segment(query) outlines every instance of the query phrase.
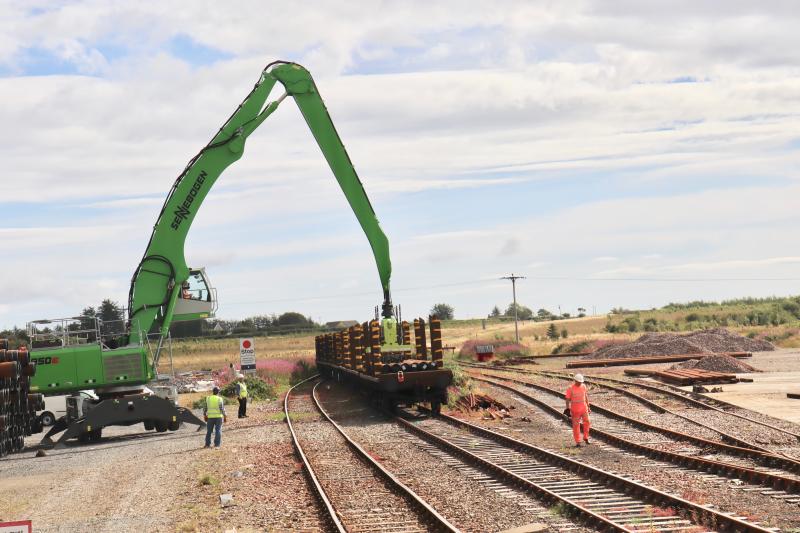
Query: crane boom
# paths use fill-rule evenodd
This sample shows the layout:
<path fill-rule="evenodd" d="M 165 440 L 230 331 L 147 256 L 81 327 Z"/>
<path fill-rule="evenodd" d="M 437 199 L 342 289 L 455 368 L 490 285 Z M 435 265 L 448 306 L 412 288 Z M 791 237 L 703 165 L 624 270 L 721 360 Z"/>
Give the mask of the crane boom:
<path fill-rule="evenodd" d="M 242 156 L 246 139 L 288 97 L 294 99 L 370 243 L 378 270 L 384 297 L 383 312 L 388 331 L 398 329 L 390 297 L 391 266 L 388 241 L 309 72 L 295 63 L 279 61 L 267 65 L 253 89 L 205 147 L 192 159 L 174 182 L 158 216 L 145 252 L 132 277 L 129 293 L 127 335 L 113 331 L 109 336 L 98 323 L 85 330 L 82 317 L 58 320 L 55 329 L 43 326 L 54 321 L 35 321 L 28 324 L 37 371 L 31 382 L 31 390 L 49 395 L 69 394 L 70 410 L 53 427 L 44 438 L 63 431 L 59 444 L 72 437 L 93 440 L 99 439 L 102 427 L 144 422 L 146 429 L 175 430 L 183 423 L 204 424 L 189 411 L 164 398 L 149 396 L 142 387 L 156 377 L 159 356 L 172 321 L 208 317 L 217 303 L 203 271 L 189 269 L 184 254 L 185 240 L 200 206 L 223 171 Z M 278 82 L 286 92 L 267 104 L 269 94 Z M 192 295 L 190 279 L 203 286 L 200 298 Z M 97 398 L 85 398 L 77 392 L 91 388 L 97 392 Z M 147 337 L 152 333 L 158 337 L 158 346 L 152 351 Z"/>
<path fill-rule="evenodd" d="M 252 90 L 214 137 L 188 164 L 176 180 L 160 212 L 144 255 L 132 277 L 129 295 L 130 344 L 139 343 L 143 337 L 158 328 L 162 336 L 166 335 L 175 314 L 175 307 L 183 282 L 189 278 L 190 271 L 184 256 L 185 240 L 199 207 L 223 171 L 242 156 L 246 139 L 289 95 L 294 99 L 369 241 L 377 266 L 384 297 L 383 316 L 390 316 L 392 307 L 390 293 L 391 265 L 388 240 L 383 232 L 373 209 L 310 73 L 297 63 L 278 61 L 267 66 Z M 278 81 L 285 89 L 285 94 L 267 105 L 267 98 Z"/>

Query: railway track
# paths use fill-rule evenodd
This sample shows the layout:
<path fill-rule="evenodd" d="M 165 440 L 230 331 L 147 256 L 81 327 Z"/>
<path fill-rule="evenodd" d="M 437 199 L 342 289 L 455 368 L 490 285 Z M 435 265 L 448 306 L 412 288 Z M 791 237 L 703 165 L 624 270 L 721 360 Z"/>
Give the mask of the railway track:
<path fill-rule="evenodd" d="M 427 416 L 410 420 L 396 416 L 398 424 L 450 454 L 454 454 L 496 477 L 513 483 L 518 487 L 533 493 L 562 512 L 579 517 L 592 527 L 603 530 L 620 531 L 676 532 L 681 531 L 694 532 L 711 530 L 760 532 L 773 531 L 734 515 L 725 514 L 644 485 L 630 478 L 604 471 L 563 455 L 555 453 L 446 415 L 440 415 L 433 417 Z"/>
<path fill-rule="evenodd" d="M 761 493 L 794 505 L 800 503 L 800 476 L 762 466 L 752 459 L 718 452 L 714 454 L 709 446 L 699 446 L 677 436 L 662 433 L 656 434 L 645 426 L 633 424 L 621 415 L 609 416 L 606 409 L 593 405 L 592 426 L 593 435 L 617 449 L 663 462 L 665 469 L 674 466 L 703 472 L 721 477 L 740 480 L 751 485 L 761 485 Z M 509 378 L 472 377 L 477 380 L 489 383 L 506 390 L 570 425 L 569 421 L 563 413 L 563 396 L 559 391 L 536 388 L 529 393 L 510 384 L 526 386 L 526 382 Z M 738 453 L 746 454 L 751 453 L 746 449 L 739 449 Z"/>
<path fill-rule="evenodd" d="M 334 422 L 320 404 L 316 392 L 317 382 L 309 392 L 312 380 L 307 380 L 290 389 L 284 401 L 284 410 L 295 450 L 302 462 L 310 483 L 320 502 L 331 529 L 340 532 L 422 532 L 431 531 L 454 532 L 459 531 L 435 510 L 378 463 Z M 320 420 L 292 423 L 292 412 L 314 410 L 322 415 Z"/>
<path fill-rule="evenodd" d="M 786 454 L 781 449 L 774 450 L 737 437 L 719 429 L 718 424 L 713 426 L 707 423 L 708 409 L 703 405 L 692 405 L 683 412 L 678 412 L 673 408 L 665 406 L 625 388 L 604 382 L 607 378 L 598 378 L 594 376 L 585 376 L 587 382 L 618 396 L 604 398 L 609 401 L 614 401 L 615 405 L 625 404 L 625 397 L 653 412 L 667 418 L 673 417 L 689 423 L 692 429 L 692 433 L 680 433 L 642 420 L 638 420 L 607 409 L 608 415 L 642 427 L 648 426 L 651 430 L 681 438 L 705 447 L 713 447 L 727 454 L 750 458 L 762 466 L 779 468 L 788 472 L 800 474 L 800 460 L 796 457 Z M 567 381 L 572 377 L 557 372 L 535 371 L 513 367 L 496 370 L 482 365 L 466 364 L 468 368 L 529 375 L 544 379 Z M 525 385 L 550 392 L 554 390 L 539 383 L 526 383 Z M 736 430 L 738 424 L 732 424 L 732 429 Z M 631 409 L 636 409 L 635 404 L 630 404 Z M 595 391 L 594 398 L 598 398 L 599 394 Z M 509 376 L 499 376 L 505 378 Z"/>
<path fill-rule="evenodd" d="M 787 421 L 785 427 L 778 426 L 782 421 L 771 423 L 743 414 L 746 410 L 727 402 L 681 389 L 672 385 L 650 384 L 642 383 L 637 381 L 623 380 L 600 376 L 589 376 L 592 381 L 613 384 L 619 389 L 626 390 L 622 387 L 630 387 L 637 388 L 666 397 L 668 399 L 681 401 L 691 407 L 711 410 L 731 416 L 743 421 L 783 434 L 795 440 L 800 442 L 800 433 L 795 429 L 789 429 L 788 426 L 795 426 Z M 561 377 L 569 377 L 564 374 L 553 372 L 546 372 Z"/>
<path fill-rule="evenodd" d="M 794 470 L 800 472 L 800 434 L 775 425 L 748 417 L 734 411 L 736 407 L 729 404 L 727 409 L 712 405 L 713 399 L 702 401 L 692 398 L 690 394 L 682 394 L 673 390 L 654 385 L 597 376 L 585 376 L 588 382 L 597 386 L 629 397 L 656 410 L 667 412 L 711 429 L 721 434 L 725 440 L 741 446 L 782 455 L 794 463 Z M 562 373 L 542 371 L 540 374 L 567 381 L 572 377 Z M 762 444 L 752 442 L 753 438 L 768 441 Z M 641 389 L 642 395 L 630 389 Z M 726 431 L 721 430 L 719 426 L 726 426 Z M 747 435 L 747 439 L 741 437 L 742 432 Z"/>
<path fill-rule="evenodd" d="M 704 449 L 711 449 L 728 456 L 744 458 L 769 469 L 780 469 L 786 473 L 800 474 L 800 463 L 793 458 L 764 449 L 759 449 L 728 444 L 724 434 L 693 419 L 678 416 L 671 411 L 642 398 L 642 405 L 648 408 L 651 416 L 631 417 L 630 413 L 641 406 L 633 403 L 625 404 L 619 396 L 602 398 L 608 402 L 613 401 L 616 407 L 626 409 L 625 414 L 596 402 L 600 393 L 596 392 L 592 395 L 594 411 L 637 428 L 664 435 L 671 438 L 691 443 Z M 511 376 L 484 375 L 509 380 L 533 389 L 563 398 L 562 390 L 554 389 L 540 383 L 524 381 Z M 692 429 L 692 433 L 675 430 L 671 427 L 679 427 L 687 422 Z M 537 377 L 554 379 L 546 374 L 531 373 Z M 665 420 L 670 427 L 664 426 Z M 696 435 L 698 431 L 702 436 Z"/>

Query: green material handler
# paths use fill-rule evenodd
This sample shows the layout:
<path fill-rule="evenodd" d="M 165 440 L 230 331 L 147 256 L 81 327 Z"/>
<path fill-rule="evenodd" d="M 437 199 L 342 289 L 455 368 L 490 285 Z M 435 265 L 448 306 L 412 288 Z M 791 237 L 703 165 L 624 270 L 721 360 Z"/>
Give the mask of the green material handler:
<path fill-rule="evenodd" d="M 118 325 L 79 318 L 30 322 L 28 328 L 32 343 L 32 357 L 38 365 L 31 389 L 48 395 L 69 394 L 67 414 L 53 426 L 45 439 L 65 429 L 58 443 L 75 436 L 83 440 L 98 440 L 103 426 L 144 423 L 146 428 L 162 431 L 177 429 L 182 422 L 204 425 L 191 412 L 158 395 L 147 394 L 146 386 L 156 378 L 159 358 L 169 344 L 169 329 L 172 322 L 212 317 L 217 307 L 216 293 L 203 268 L 189 268 L 184 257 L 185 240 L 195 216 L 207 195 L 223 171 L 242 156 L 247 138 L 288 96 L 294 99 L 369 241 L 377 266 L 383 292 L 382 315 L 387 331 L 397 329 L 390 293 L 391 266 L 388 241 L 309 72 L 298 64 L 277 60 L 266 67 L 250 93 L 207 145 L 192 159 L 175 181 L 159 214 L 144 255 L 134 271 L 129 292 L 127 320 Z M 266 103 L 275 83 L 280 83 L 286 91 L 274 101 Z M 94 389 L 99 399 L 77 394 L 83 389 Z M 400 342 L 394 335 L 387 335 L 386 342 L 392 344 Z"/>

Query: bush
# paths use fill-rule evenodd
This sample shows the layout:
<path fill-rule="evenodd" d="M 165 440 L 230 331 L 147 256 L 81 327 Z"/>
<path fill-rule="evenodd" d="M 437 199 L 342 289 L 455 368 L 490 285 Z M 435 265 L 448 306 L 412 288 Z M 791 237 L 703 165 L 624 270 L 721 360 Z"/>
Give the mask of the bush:
<path fill-rule="evenodd" d="M 560 333 L 562 339 L 563 338 L 567 338 L 568 336 L 568 332 L 566 328 L 564 329 L 562 329 Z"/>
<path fill-rule="evenodd" d="M 554 323 L 551 323 L 548 327 L 546 333 L 547 337 L 552 340 L 557 340 L 559 337 L 559 333 Z"/>
<path fill-rule="evenodd" d="M 247 387 L 248 395 L 248 399 L 252 401 L 267 399 L 271 399 L 277 397 L 274 385 L 268 383 L 259 377 L 248 375 L 245 378 L 245 383 Z M 232 398 L 236 398 L 236 381 L 232 381 L 223 387 L 220 392 L 224 397 Z"/>
<path fill-rule="evenodd" d="M 580 341 L 570 345 L 565 343 L 558 344 L 551 352 L 553 355 L 589 351 L 592 343 L 589 341 Z"/>
<path fill-rule="evenodd" d="M 482 339 L 472 339 L 465 342 L 459 352 L 459 357 L 465 359 L 471 359 L 476 357 L 476 346 L 481 345 L 493 345 L 496 356 L 511 357 L 525 355 L 529 355 L 529 349 L 525 346 L 521 345 L 509 340 L 497 339 L 493 341 Z"/>

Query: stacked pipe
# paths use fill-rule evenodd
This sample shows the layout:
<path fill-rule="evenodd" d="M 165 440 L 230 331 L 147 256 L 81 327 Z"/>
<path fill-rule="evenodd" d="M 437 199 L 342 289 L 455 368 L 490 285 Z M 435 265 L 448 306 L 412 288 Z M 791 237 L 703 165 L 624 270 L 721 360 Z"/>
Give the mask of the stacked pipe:
<path fill-rule="evenodd" d="M 431 370 L 443 367 L 443 350 L 441 322 L 437 317 L 429 317 L 428 323 L 430 330 L 430 349 L 427 344 L 426 322 L 423 318 L 414 319 L 413 323 L 415 354 L 414 358 L 390 362 L 385 359 L 381 351 L 381 322 L 375 320 L 351 327 L 339 332 L 320 335 L 315 338 L 316 356 L 318 361 L 342 367 L 372 376 L 383 373 L 408 372 Z M 400 325 L 400 331 L 404 345 L 411 345 L 411 324 L 403 321 Z M 431 355 L 428 359 L 429 350 Z"/>
<path fill-rule="evenodd" d="M 42 431 L 41 422 L 37 419 L 36 412 L 44 409 L 44 398 L 42 394 L 30 394 L 30 378 L 35 374 L 35 366 L 30 360 L 29 354 L 25 348 L 11 350 L 7 339 L 0 339 L 0 457 L 22 449 L 24 445 L 24 437 Z"/>

